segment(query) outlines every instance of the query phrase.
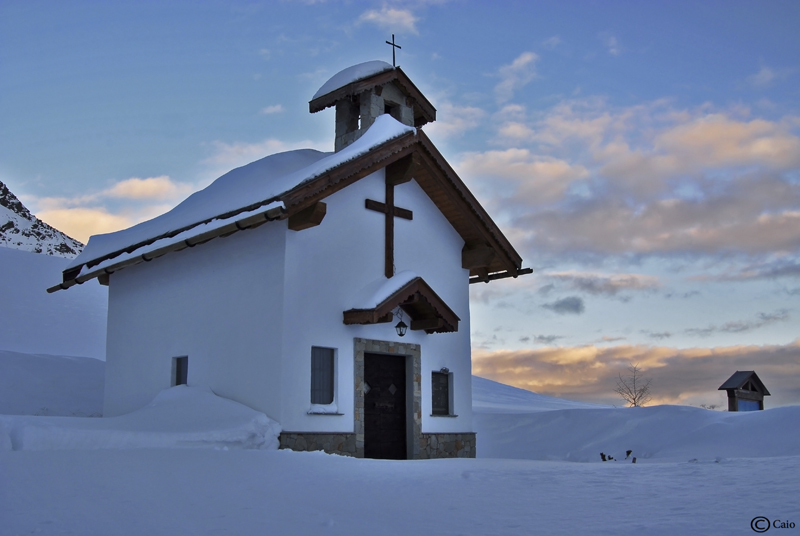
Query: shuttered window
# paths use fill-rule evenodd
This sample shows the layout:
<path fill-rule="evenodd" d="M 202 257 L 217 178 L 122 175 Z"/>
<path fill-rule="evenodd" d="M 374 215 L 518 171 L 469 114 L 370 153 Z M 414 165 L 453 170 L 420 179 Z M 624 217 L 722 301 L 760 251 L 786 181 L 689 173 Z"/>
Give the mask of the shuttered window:
<path fill-rule="evenodd" d="M 450 415 L 450 381 L 449 374 L 441 372 L 432 372 L 432 415 Z"/>
<path fill-rule="evenodd" d="M 311 404 L 332 404 L 334 397 L 334 349 L 317 347 L 312 347 L 311 358 Z"/>

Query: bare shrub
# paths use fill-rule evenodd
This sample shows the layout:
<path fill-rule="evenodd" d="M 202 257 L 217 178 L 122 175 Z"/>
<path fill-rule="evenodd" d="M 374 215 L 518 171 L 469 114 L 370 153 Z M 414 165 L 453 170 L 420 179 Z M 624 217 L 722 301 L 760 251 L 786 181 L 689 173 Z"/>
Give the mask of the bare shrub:
<path fill-rule="evenodd" d="M 628 368 L 628 376 L 623 378 L 620 373 L 617 383 L 617 387 L 613 390 L 631 407 L 640 407 L 646 405 L 652 398 L 650 392 L 651 379 L 642 376 L 642 369 L 638 368 L 638 364 L 630 364 Z"/>

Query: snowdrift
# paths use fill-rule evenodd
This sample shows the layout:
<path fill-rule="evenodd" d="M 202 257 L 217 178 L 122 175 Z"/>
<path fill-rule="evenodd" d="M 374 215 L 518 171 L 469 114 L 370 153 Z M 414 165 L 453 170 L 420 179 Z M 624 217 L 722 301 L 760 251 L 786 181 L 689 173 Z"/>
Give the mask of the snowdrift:
<path fill-rule="evenodd" d="M 619 463 L 625 459 L 627 450 L 632 450 L 638 463 L 650 461 L 715 461 L 725 458 L 749 458 L 795 456 L 800 454 L 800 428 L 790 424 L 800 422 L 800 406 L 787 406 L 755 412 L 734 413 L 714 411 L 688 406 L 658 406 L 639 408 L 612 408 L 568 401 L 540 395 L 480 378 L 473 378 L 473 415 L 478 457 L 583 462 L 601 462 L 600 452 L 613 456 Z"/>
<path fill-rule="evenodd" d="M 93 358 L 24 353 L 0 350 L 0 414 L 13 415 L 96 417 L 102 416 L 105 366 L 105 362 Z"/>
<path fill-rule="evenodd" d="M 0 349 L 22 353 L 79 356 L 105 359 L 108 288 L 95 283 L 80 285 L 67 292 L 48 294 L 45 290 L 54 283 L 61 280 L 61 272 L 69 264 L 70 259 L 0 247 Z"/>
<path fill-rule="evenodd" d="M 587 409 L 608 408 L 612 406 L 607 406 L 580 402 L 543 395 L 476 376 L 472 376 L 473 411 L 481 413 L 503 413 L 508 414 L 537 412 L 564 409 Z"/>
<path fill-rule="evenodd" d="M 0 450 L 119 449 L 136 448 L 202 447 L 248 449 L 277 449 L 280 425 L 263 414 L 236 402 L 217 396 L 207 388 L 179 386 L 162 391 L 147 407 L 119 417 L 97 419 L 74 417 L 41 417 L 0 415 Z"/>

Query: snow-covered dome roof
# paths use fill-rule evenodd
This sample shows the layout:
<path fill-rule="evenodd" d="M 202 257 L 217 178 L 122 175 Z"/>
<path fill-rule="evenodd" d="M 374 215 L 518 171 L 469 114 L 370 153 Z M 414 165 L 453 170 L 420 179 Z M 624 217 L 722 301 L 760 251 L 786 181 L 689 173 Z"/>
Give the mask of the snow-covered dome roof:
<path fill-rule="evenodd" d="M 312 100 L 337 90 L 349 84 L 369 77 L 382 72 L 393 69 L 393 66 L 384 61 L 374 60 L 355 65 L 347 68 L 339 72 L 329 79 L 313 96 Z"/>

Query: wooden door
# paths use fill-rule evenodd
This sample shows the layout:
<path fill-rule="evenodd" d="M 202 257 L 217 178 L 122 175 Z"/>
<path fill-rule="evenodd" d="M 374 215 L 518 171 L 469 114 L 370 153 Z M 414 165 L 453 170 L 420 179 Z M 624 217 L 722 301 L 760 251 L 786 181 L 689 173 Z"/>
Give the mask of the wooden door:
<path fill-rule="evenodd" d="M 364 369 L 365 379 L 365 408 L 364 413 L 365 436 L 364 441 L 365 457 L 384 459 L 407 459 L 406 428 L 406 380 L 405 357 L 366 353 Z"/>

